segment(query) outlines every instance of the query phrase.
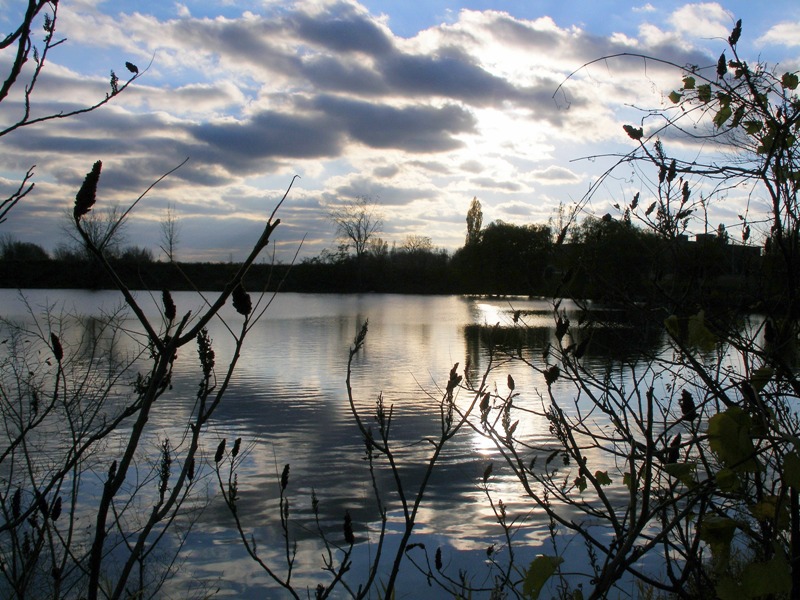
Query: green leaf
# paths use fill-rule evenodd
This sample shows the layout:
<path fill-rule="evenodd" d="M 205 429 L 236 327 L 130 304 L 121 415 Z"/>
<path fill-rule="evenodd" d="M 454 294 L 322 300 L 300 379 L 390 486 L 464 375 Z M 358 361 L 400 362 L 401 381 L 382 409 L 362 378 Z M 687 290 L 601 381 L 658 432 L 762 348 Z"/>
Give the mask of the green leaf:
<path fill-rule="evenodd" d="M 623 483 L 629 490 L 633 491 L 633 479 L 631 476 L 630 472 L 627 472 L 623 474 Z"/>
<path fill-rule="evenodd" d="M 783 472 L 782 474 L 784 482 L 786 483 L 796 490 L 800 491 L 800 456 L 795 452 L 791 452 L 785 456 L 783 464 Z"/>
<path fill-rule="evenodd" d="M 716 127 L 721 127 L 728 119 L 732 115 L 732 111 L 730 107 L 726 105 L 721 108 L 714 117 L 713 121 Z"/>
<path fill-rule="evenodd" d="M 746 565 L 738 578 L 722 578 L 716 586 L 717 596 L 722 600 L 741 600 L 766 597 L 782 597 L 788 595 L 791 590 L 791 570 L 788 562 L 782 552 L 777 552 L 769 562 L 752 562 Z"/>
<path fill-rule="evenodd" d="M 740 105 L 734 113 L 732 121 L 730 127 L 735 128 L 739 126 L 742 118 L 744 115 L 745 109 L 745 105 Z"/>
<path fill-rule="evenodd" d="M 785 502 L 781 503 L 776 495 L 765 495 L 760 501 L 748 507 L 751 514 L 759 521 L 769 521 L 774 523 L 780 529 L 787 529 L 789 525 L 789 517 L 788 508 Z"/>
<path fill-rule="evenodd" d="M 715 559 L 717 560 L 720 567 L 724 567 L 730 554 L 730 548 L 736 528 L 736 522 L 729 518 L 711 514 L 704 518 L 700 525 L 699 536 L 702 541 L 708 544 Z"/>
<path fill-rule="evenodd" d="M 710 449 L 717 455 L 725 466 L 737 472 L 754 472 L 758 470 L 758 464 L 753 456 L 754 448 L 750 434 L 752 423 L 751 417 L 738 406 L 734 406 L 711 417 L 708 422 L 708 432 Z"/>
<path fill-rule="evenodd" d="M 754 135 L 758 133 L 762 130 L 763 124 L 759 121 L 750 120 L 744 123 L 746 133 L 750 135 Z"/>
<path fill-rule="evenodd" d="M 719 489 L 724 492 L 732 492 L 738 490 L 741 484 L 739 477 L 732 469 L 724 468 L 719 470 L 715 476 L 715 480 Z"/>
<path fill-rule="evenodd" d="M 682 98 L 682 94 L 679 93 L 675 91 L 672 91 L 669 95 L 668 97 L 673 104 L 675 104 L 679 103 Z"/>
<path fill-rule="evenodd" d="M 595 478 L 600 486 L 604 486 L 611 485 L 612 481 L 609 476 L 607 471 L 599 471 L 599 470 L 595 472 Z"/>
<path fill-rule="evenodd" d="M 664 465 L 664 468 L 667 473 L 680 481 L 686 486 L 691 487 L 697 483 L 697 480 L 695 475 L 696 467 L 696 463 L 690 462 L 684 463 L 669 463 Z"/>
<path fill-rule="evenodd" d="M 756 393 L 760 393 L 769 382 L 774 374 L 774 370 L 769 367 L 763 367 L 753 371 L 751 378 L 751 385 Z"/>
<path fill-rule="evenodd" d="M 699 85 L 697 89 L 698 91 L 698 99 L 702 102 L 706 103 L 710 102 L 712 97 L 711 91 L 711 87 L 709 84 Z"/>
<path fill-rule="evenodd" d="M 631 139 L 639 141 L 643 136 L 643 128 L 636 128 L 632 126 L 628 125 L 623 125 L 624 130 Z"/>
<path fill-rule="evenodd" d="M 687 76 L 683 78 L 683 86 L 684 90 L 690 90 L 695 88 L 695 85 L 696 81 L 694 77 L 690 76 Z"/>
<path fill-rule="evenodd" d="M 563 562 L 563 558 L 555 556 L 540 555 L 533 560 L 528 569 L 525 578 L 523 586 L 523 596 L 532 600 L 538 599 L 540 593 L 549 578 L 556 573 L 558 568 Z"/>
<path fill-rule="evenodd" d="M 792 90 L 796 89 L 800 83 L 800 79 L 799 79 L 797 74 L 786 72 L 782 77 L 781 82 L 783 87 Z"/>
<path fill-rule="evenodd" d="M 688 328 L 688 343 L 703 350 L 708 351 L 712 350 L 716 347 L 717 337 L 706 327 L 704 319 L 704 311 L 701 310 L 696 314 L 689 317 Z"/>
<path fill-rule="evenodd" d="M 690 347 L 697 348 L 703 351 L 711 351 L 715 349 L 717 341 L 716 335 L 705 326 L 704 311 L 700 310 L 697 314 L 687 317 L 679 317 L 675 315 L 671 315 L 665 319 L 664 324 L 667 331 L 675 340 Z"/>
<path fill-rule="evenodd" d="M 587 488 L 587 484 L 585 476 L 579 476 L 581 477 L 577 477 L 574 481 L 574 484 L 578 489 L 581 494 Z"/>

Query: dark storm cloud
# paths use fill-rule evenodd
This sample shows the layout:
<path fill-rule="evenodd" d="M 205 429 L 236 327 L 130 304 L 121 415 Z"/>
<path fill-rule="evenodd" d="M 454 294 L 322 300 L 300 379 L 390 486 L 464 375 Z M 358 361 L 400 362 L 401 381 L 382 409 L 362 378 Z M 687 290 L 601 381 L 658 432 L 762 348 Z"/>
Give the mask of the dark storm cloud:
<path fill-rule="evenodd" d="M 311 15 L 299 12 L 292 13 L 286 20 L 287 25 L 292 27 L 301 40 L 317 45 L 334 52 L 359 52 L 371 55 L 387 53 L 392 49 L 392 41 L 380 27 L 369 17 L 357 12 L 351 4 L 340 3 L 326 7 L 323 13 Z"/>
<path fill-rule="evenodd" d="M 392 148 L 415 152 L 435 152 L 451 150 L 459 147 L 463 144 L 452 136 L 455 134 L 473 132 L 477 123 L 473 115 L 461 107 L 449 105 L 440 108 L 429 106 L 416 106 L 400 108 L 329 96 L 320 96 L 310 101 L 313 107 L 328 116 L 330 126 L 339 127 L 353 139 L 373 148 Z"/>

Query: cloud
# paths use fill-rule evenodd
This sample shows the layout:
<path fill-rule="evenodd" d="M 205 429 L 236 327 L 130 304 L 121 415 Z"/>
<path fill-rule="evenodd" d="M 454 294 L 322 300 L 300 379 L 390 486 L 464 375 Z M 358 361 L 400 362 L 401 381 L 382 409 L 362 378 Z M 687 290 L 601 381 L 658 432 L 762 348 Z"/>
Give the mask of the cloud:
<path fill-rule="evenodd" d="M 733 18 L 716 2 L 683 5 L 666 19 L 650 4 L 638 6 L 626 29 L 606 36 L 545 16 L 529 20 L 503 11 L 461 10 L 445 23 L 402 37 L 390 29 L 391 16 L 375 15 L 355 1 L 252 2 L 248 13 L 237 2 L 210 9 L 187 3 L 130 13 L 122 4 L 87 2 L 61 7 L 59 23 L 75 52 L 53 53 L 37 86 L 33 109 L 38 114 L 83 106 L 109 92 L 108 70 L 124 73 L 124 60 L 153 65 L 128 90 L 102 109 L 81 117 L 23 129 L 0 139 L 0 172 L 5 176 L 37 164 L 37 187 L 27 206 L 17 209 L 24 231 L 41 230 L 42 239 L 56 239 L 53 225 L 38 207 L 68 204 L 93 160 L 103 159 L 102 200 L 129 202 L 165 171 L 189 157 L 189 162 L 157 187 L 132 217 L 144 232 L 167 202 L 174 202 L 191 225 L 185 231 L 187 253 L 227 259 L 241 241 L 235 230 L 263 217 L 263 205 L 278 201 L 295 172 L 302 175 L 282 210 L 282 236 L 288 243 L 309 232 L 308 254 L 316 254 L 333 234 L 321 207 L 326 200 L 355 195 L 375 196 L 387 210 L 386 239 L 400 239 L 415 226 L 451 249 L 463 243 L 464 216 L 470 199 L 477 194 L 488 209 L 520 222 L 544 216 L 553 202 L 537 192 L 544 186 L 558 186 L 559 195 L 582 196 L 586 174 L 563 166 L 568 158 L 612 152 L 628 142 L 620 126 L 631 119 L 626 106 L 658 107 L 678 78 L 674 69 L 630 57 L 591 62 L 598 58 L 633 51 L 656 56 L 677 64 L 716 64 L 705 36 L 728 37 Z M 762 44 L 797 44 L 798 26 L 784 21 L 759 38 Z M 0 103 L 0 122 L 9 122 L 24 109 L 19 93 Z M 205 240 L 201 227 L 214 221 L 215 240 Z"/>
<path fill-rule="evenodd" d="M 533 171 L 532 176 L 537 182 L 548 185 L 559 185 L 579 183 L 583 178 L 569 169 L 560 166 L 552 165 L 544 169 Z"/>
<path fill-rule="evenodd" d="M 313 13 L 293 12 L 284 21 L 303 41 L 336 53 L 353 52 L 375 55 L 388 53 L 393 47 L 391 36 L 384 27 L 362 11 L 358 11 L 353 5 L 343 2 L 338 2 Z"/>
<path fill-rule="evenodd" d="M 761 45 L 778 44 L 789 47 L 800 46 L 800 22 L 782 22 L 773 26 L 763 35 L 756 40 L 756 43 Z"/>
<path fill-rule="evenodd" d="M 677 32 L 690 37 L 700 36 L 707 37 L 727 37 L 734 24 L 733 15 L 717 2 L 712 3 L 704 3 L 688 4 L 680 8 L 673 13 L 669 20 Z"/>
<path fill-rule="evenodd" d="M 446 105 L 442 107 L 424 106 L 396 107 L 368 102 L 345 99 L 332 96 L 321 96 L 311 101 L 310 107 L 325 114 L 326 128 L 339 128 L 352 139 L 373 148 L 391 148 L 423 153 L 439 152 L 459 148 L 462 143 L 453 136 L 456 134 L 475 131 L 475 121 L 469 112 L 456 105 Z"/>

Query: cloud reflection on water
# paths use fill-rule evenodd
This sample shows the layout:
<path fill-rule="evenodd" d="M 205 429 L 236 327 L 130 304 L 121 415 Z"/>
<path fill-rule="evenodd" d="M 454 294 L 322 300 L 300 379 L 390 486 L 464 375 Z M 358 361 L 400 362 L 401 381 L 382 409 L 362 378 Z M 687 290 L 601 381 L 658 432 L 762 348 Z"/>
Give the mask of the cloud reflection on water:
<path fill-rule="evenodd" d="M 487 365 L 486 338 L 492 335 L 501 348 L 526 356 L 535 366 L 544 367 L 543 346 L 554 341 L 553 305 L 540 300 L 378 295 L 309 295 L 287 294 L 278 296 L 262 320 L 250 333 L 233 382 L 203 440 L 205 456 L 212 456 L 220 439 L 242 438 L 246 452 L 239 469 L 239 513 L 248 532 L 252 532 L 264 557 L 280 562 L 283 551 L 278 519 L 278 480 L 284 464 L 291 464 L 289 491 L 294 534 L 299 541 L 298 557 L 312 587 L 322 580 L 319 558 L 322 550 L 311 514 L 312 488 L 319 498 L 323 527 L 335 539 L 341 536 L 341 522 L 346 509 L 352 515 L 358 540 L 374 542 L 378 516 L 364 456 L 364 444 L 351 416 L 344 385 L 348 350 L 361 323 L 369 318 L 370 329 L 364 350 L 355 359 L 353 382 L 358 404 L 368 419 L 379 393 L 394 410 L 393 434 L 406 488 L 413 491 L 422 476 L 431 446 L 422 440 L 437 433 L 441 390 L 453 365 L 470 358 L 473 377 L 477 377 Z M 515 523 L 515 540 L 522 558 L 542 551 L 547 541 L 547 524 L 541 511 L 525 498 L 513 473 L 479 433 L 466 429 L 448 444 L 427 491 L 412 541 L 423 541 L 433 548 L 443 545 L 454 568 L 464 567 L 477 576 L 485 571 L 486 548 L 496 542 L 501 549 L 503 538 L 479 483 L 487 463 L 495 463 L 490 485 L 493 498 L 502 499 Z M 189 539 L 189 562 L 170 585 L 174 592 L 194 577 L 206 578 L 213 587 L 217 578 L 225 596 L 261 592 L 272 585 L 244 553 L 221 498 L 213 498 Z M 158 401 L 152 416 L 153 435 L 181 439 L 200 378 L 195 353 L 185 349 L 176 363 L 172 390 Z M 600 369 L 610 368 L 633 348 L 657 350 L 664 341 L 641 329 L 620 336 L 620 327 L 610 323 L 597 333 L 586 360 Z M 541 410 L 544 382 L 538 372 L 517 362 L 507 362 L 489 378 L 489 385 L 504 391 L 507 374 L 512 373 L 520 393 L 516 406 Z M 538 454 L 542 461 L 552 443 L 547 420 L 522 412 L 518 435 L 539 449 L 528 453 L 527 460 Z M 113 306 L 113 293 L 63 292 L 63 303 L 89 313 L 99 306 Z M 219 370 L 233 351 L 233 342 L 223 323 L 216 321 L 209 326 Z M 398 522 L 398 503 L 388 469 L 380 468 L 377 481 L 389 509 L 390 527 Z M 179 314 L 201 303 L 195 294 L 174 293 Z M 418 590 L 421 578 L 407 568 L 399 591 Z M 614 468 L 599 451 L 588 456 L 594 468 Z M 222 314 L 234 331 L 240 317 L 228 306 Z M 516 309 L 527 329 L 510 329 Z M 465 407 L 471 397 L 462 390 L 457 401 Z M 40 302 L 47 293 L 57 298 L 62 292 L 34 292 Z M 571 388 L 556 386 L 556 394 L 572 394 Z M 357 553 L 367 555 L 371 544 L 363 543 Z M 119 339 L 121 353 L 132 338 Z M 156 301 L 148 308 L 154 316 L 159 309 Z M 506 327 L 493 331 L 495 322 Z M 354 569 L 350 581 L 359 581 Z"/>

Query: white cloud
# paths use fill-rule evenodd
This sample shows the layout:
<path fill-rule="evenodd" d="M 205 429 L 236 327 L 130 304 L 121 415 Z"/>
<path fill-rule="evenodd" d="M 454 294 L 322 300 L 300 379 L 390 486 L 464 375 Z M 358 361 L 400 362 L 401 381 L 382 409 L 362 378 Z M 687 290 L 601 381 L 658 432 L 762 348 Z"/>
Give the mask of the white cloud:
<path fill-rule="evenodd" d="M 774 44 L 778 44 L 790 47 L 800 46 L 800 22 L 784 22 L 773 26 L 763 35 L 756 40 L 756 43 L 761 45 Z"/>
<path fill-rule="evenodd" d="M 733 15 L 717 2 L 708 3 L 687 4 L 674 12 L 669 19 L 670 22 L 677 32 L 691 38 L 727 37 L 734 24 Z"/>
<path fill-rule="evenodd" d="M 703 62 L 700 34 L 728 36 L 731 18 L 717 3 L 691 4 L 678 9 L 666 23 L 650 3 L 633 9 L 651 20 L 637 31 L 603 36 L 549 18 L 523 19 L 506 12 L 465 10 L 407 40 L 390 31 L 391 15 L 372 15 L 354 1 L 310 0 L 306 2 L 263 2 L 251 12 L 194 17 L 183 2 L 171 5 L 168 18 L 143 12 L 126 14 L 124 2 L 66 4 L 61 11 L 65 36 L 90 59 L 61 65 L 56 52 L 40 83 L 39 98 L 57 110 L 60 102 L 80 103 L 107 93 L 109 67 L 122 72 L 125 59 L 144 66 L 154 54 L 153 66 L 109 107 L 75 120 L 27 131 L 12 148 L 10 139 L 0 146 L 0 173 L 6 176 L 37 163 L 37 176 L 48 183 L 35 188 L 47 196 L 30 201 L 45 204 L 74 197 L 74 189 L 94 160 L 103 157 L 103 201 L 126 201 L 188 155 L 191 161 L 157 188 L 152 204 L 141 204 L 133 219 L 157 221 L 154 211 L 173 200 L 194 223 L 211 222 L 235 242 L 235 228 L 257 213 L 259 204 L 279 195 L 294 173 L 302 174 L 281 214 L 288 235 L 311 233 L 304 253 L 317 254 L 330 228 L 319 208 L 320 199 L 362 194 L 379 196 L 387 206 L 386 239 L 402 239 L 413 223 L 425 223 L 423 233 L 451 249 L 463 243 L 464 216 L 470 199 L 477 194 L 488 210 L 520 223 L 545 220 L 557 201 L 582 196 L 591 165 L 572 171 L 567 160 L 612 151 L 628 142 L 620 124 L 642 117 L 620 109 L 626 105 L 658 107 L 661 92 L 676 81 L 675 72 L 631 58 L 586 63 L 634 48 L 682 64 Z M 47 219 L 21 208 L 27 226 L 45 228 Z M 770 41 L 792 39 L 785 23 L 764 36 Z M 186 240 L 186 251 L 200 257 L 205 239 Z M 539 191 L 543 187 L 564 197 L 550 200 Z"/>

